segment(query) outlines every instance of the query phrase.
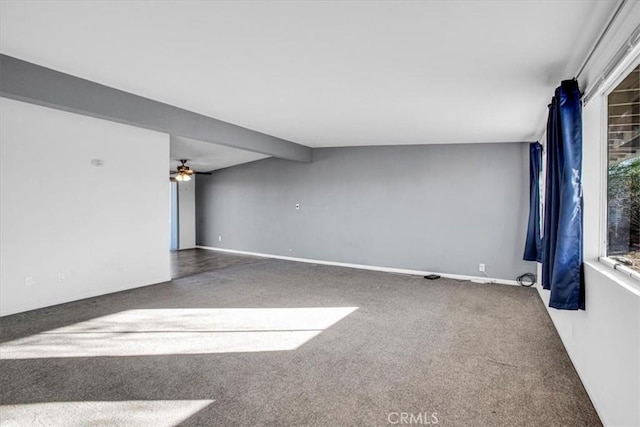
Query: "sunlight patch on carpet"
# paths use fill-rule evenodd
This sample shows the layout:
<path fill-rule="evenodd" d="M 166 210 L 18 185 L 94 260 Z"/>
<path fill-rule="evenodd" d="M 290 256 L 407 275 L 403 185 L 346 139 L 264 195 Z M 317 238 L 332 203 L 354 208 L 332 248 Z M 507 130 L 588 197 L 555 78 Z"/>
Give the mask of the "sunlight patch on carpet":
<path fill-rule="evenodd" d="M 21 359 L 77 357 L 127 356 L 194 354 L 275 351 L 294 350 L 355 311 L 358 307 L 311 307 L 307 308 L 233 308 L 211 309 L 151 309 L 129 310 L 93 319 L 0 344 L 0 359 Z"/>
<path fill-rule="evenodd" d="M 98 401 L 76 402 L 50 402 L 8 405 L 0 406 L 3 426 L 26 426 L 31 425 L 77 427 L 92 425 L 108 426 L 141 425 L 152 425 L 158 427 L 167 427 L 177 425 L 214 402 L 213 400 L 160 400 L 158 401 Z"/>

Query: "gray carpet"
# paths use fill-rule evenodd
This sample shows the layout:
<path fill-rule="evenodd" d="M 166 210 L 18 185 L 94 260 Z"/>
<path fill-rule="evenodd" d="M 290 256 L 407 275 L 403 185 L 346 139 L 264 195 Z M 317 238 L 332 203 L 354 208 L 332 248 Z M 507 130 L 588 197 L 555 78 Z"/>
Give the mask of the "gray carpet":
<path fill-rule="evenodd" d="M 264 259 L 256 257 L 201 249 L 186 249 L 171 252 L 171 276 L 173 279 L 180 278 L 206 271 L 218 270 L 234 266 L 250 264 Z"/>
<path fill-rule="evenodd" d="M 47 402 L 118 402 L 138 409 L 120 412 L 105 410 L 101 425 L 158 425 L 149 414 L 162 414 L 162 410 L 145 409 L 143 401 L 208 401 L 174 419 L 187 426 L 294 426 L 401 425 L 400 421 L 436 421 L 439 426 L 593 426 L 602 425 L 535 290 L 502 285 L 483 285 L 444 279 L 430 281 L 416 277 L 272 260 L 254 262 L 190 276 L 171 282 L 1 318 L 0 402 L 6 407 L 0 414 L 6 425 L 11 420 L 29 419 L 35 422 L 46 415 L 47 406 L 29 405 Z M 307 307 L 354 307 L 358 308 L 294 349 L 277 351 L 243 351 L 191 354 L 171 354 L 176 342 L 170 340 L 153 355 L 97 355 L 60 357 L 66 350 L 47 345 L 52 336 L 40 333 L 131 310 L 186 309 L 295 308 Z M 125 333 L 104 334 L 105 349 L 78 344 L 85 352 L 132 352 L 131 343 L 119 341 Z M 62 425 L 82 425 L 87 412 L 66 403 Z M 75 339 L 83 339 L 94 331 L 110 327 L 108 319 L 77 332 Z M 29 347 L 38 354 L 19 356 L 20 340 L 39 338 Z M 157 325 L 157 333 L 176 325 L 171 316 Z M 276 340 L 258 340 L 262 346 L 276 345 Z M 225 326 L 218 335 L 234 331 Z M 137 325 L 126 323 L 133 334 Z M 185 324 L 197 320 L 196 313 Z M 240 322 L 252 323 L 241 315 Z M 302 317 L 301 326 L 309 323 Z"/>

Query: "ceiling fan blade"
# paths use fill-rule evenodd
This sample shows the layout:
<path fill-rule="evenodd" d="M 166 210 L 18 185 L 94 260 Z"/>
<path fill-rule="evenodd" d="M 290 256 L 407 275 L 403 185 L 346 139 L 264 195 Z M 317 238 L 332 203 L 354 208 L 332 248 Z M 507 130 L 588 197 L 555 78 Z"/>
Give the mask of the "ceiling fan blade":
<path fill-rule="evenodd" d="M 210 172 L 195 172 L 195 174 L 202 175 L 212 175 L 212 173 Z"/>

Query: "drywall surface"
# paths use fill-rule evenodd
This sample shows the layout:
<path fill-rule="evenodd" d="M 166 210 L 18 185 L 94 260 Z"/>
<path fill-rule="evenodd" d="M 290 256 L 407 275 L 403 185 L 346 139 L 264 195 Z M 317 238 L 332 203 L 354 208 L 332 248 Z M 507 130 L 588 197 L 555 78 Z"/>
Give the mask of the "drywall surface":
<path fill-rule="evenodd" d="M 312 164 L 295 163 L 271 158 L 214 172 L 212 176 L 197 177 L 197 241 L 198 245 L 330 261 L 478 276 L 479 263 L 484 263 L 490 277 L 509 279 L 536 268 L 522 260 L 528 210 L 528 169 L 522 144 L 481 144 L 330 148 L 314 149 Z"/>
<path fill-rule="evenodd" d="M 309 162 L 311 154 L 310 148 L 272 136 L 156 101 L 73 76 L 2 54 L 0 54 L 0 63 L 3 71 L 0 77 L 0 94 L 5 97 L 77 113 L 182 136 L 202 141 L 206 141 L 293 160 Z"/>
<path fill-rule="evenodd" d="M 179 249 L 187 249 L 194 248 L 196 244 L 195 202 L 195 186 L 196 176 L 191 181 L 185 182 L 178 182 L 178 206 L 179 212 L 178 216 L 179 220 Z"/>
<path fill-rule="evenodd" d="M 640 411 L 638 403 L 640 399 L 640 293 L 619 285 L 615 273 L 602 264 L 596 262 L 585 264 L 586 300 L 586 311 L 565 311 L 548 308 L 551 317 L 573 363 L 604 425 L 619 427 L 636 426 L 640 425 Z M 537 287 L 543 301 L 548 307 L 549 291 Z"/>
<path fill-rule="evenodd" d="M 169 187 L 166 182 L 169 163 L 169 136 L 155 132 L 6 99 L 0 97 L 0 157 L 1 251 L 0 314 L 5 315 L 102 294 L 169 280 Z M 93 165 L 92 160 L 102 161 L 102 166 Z"/>

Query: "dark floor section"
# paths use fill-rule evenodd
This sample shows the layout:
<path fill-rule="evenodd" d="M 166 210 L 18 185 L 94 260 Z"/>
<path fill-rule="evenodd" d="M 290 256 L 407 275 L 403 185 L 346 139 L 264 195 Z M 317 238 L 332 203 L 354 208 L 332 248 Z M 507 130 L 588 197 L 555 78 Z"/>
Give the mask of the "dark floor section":
<path fill-rule="evenodd" d="M 186 250 L 174 251 L 171 252 L 171 277 L 175 279 L 194 274 L 231 267 L 232 266 L 250 264 L 264 259 L 255 257 L 202 249 L 184 249 Z"/>
<path fill-rule="evenodd" d="M 214 400 L 182 422 L 187 426 L 334 426 L 395 425 L 406 412 L 406 420 L 433 417 L 443 426 L 599 426 L 600 421 L 535 290 L 503 285 L 485 285 L 442 279 L 430 281 L 417 277 L 281 261 L 254 259 L 251 263 L 193 275 L 167 283 L 2 318 L 0 357 L 0 398 L 3 406 L 45 402 L 69 402 Z M 263 308 L 305 308 L 310 307 L 358 307 L 351 313 L 294 349 L 278 351 L 237 351 L 225 353 L 172 354 L 172 342 L 167 341 L 163 355 L 21 358 L 4 356 L 21 347 L 16 339 L 85 320 L 134 309 Z M 156 333 L 171 326 L 171 319 L 158 323 Z M 77 415 L 70 411 L 64 421 L 71 425 Z M 104 337 L 108 340 L 122 340 L 120 335 Z M 275 343 L 262 340 L 261 346 Z"/>

